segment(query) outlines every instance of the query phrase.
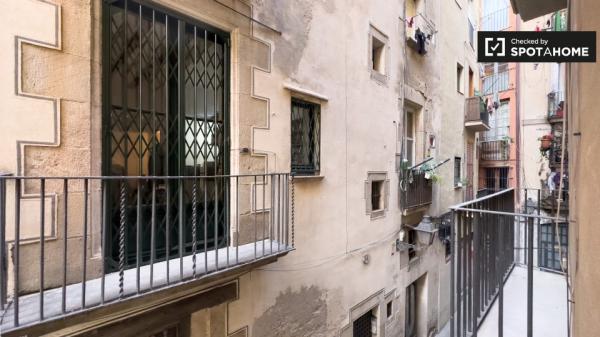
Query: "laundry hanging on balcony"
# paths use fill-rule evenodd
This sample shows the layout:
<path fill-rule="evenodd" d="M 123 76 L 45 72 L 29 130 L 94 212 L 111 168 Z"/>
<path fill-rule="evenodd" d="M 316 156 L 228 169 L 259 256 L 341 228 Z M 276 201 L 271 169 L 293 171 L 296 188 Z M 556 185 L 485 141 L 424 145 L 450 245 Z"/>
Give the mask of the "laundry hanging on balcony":
<path fill-rule="evenodd" d="M 427 35 L 419 29 L 417 29 L 415 33 L 415 38 L 417 42 L 418 52 L 420 55 L 426 54 L 425 43 L 426 43 Z"/>

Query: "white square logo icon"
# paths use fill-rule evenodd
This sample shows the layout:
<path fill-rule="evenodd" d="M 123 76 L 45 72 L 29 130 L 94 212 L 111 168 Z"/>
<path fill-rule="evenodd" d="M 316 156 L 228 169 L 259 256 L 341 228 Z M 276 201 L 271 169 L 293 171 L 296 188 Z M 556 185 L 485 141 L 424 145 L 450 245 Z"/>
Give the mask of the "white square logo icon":
<path fill-rule="evenodd" d="M 485 38 L 485 49 L 484 47 L 485 55 L 486 57 L 490 56 L 494 56 L 501 57 L 506 56 L 505 49 L 505 38 Z"/>

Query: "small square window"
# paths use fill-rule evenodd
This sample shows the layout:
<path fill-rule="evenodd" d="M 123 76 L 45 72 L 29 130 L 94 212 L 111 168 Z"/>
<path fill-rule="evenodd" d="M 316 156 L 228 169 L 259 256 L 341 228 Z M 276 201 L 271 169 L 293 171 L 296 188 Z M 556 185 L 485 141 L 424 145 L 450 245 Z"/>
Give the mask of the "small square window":
<path fill-rule="evenodd" d="M 366 214 L 370 215 L 371 219 L 376 219 L 384 216 L 388 208 L 389 196 L 389 182 L 386 172 L 369 172 L 365 184 L 364 194 Z"/>
<path fill-rule="evenodd" d="M 371 207 L 372 211 L 378 211 L 383 209 L 384 208 L 383 204 L 383 191 L 384 181 L 378 180 L 380 181 L 372 181 L 371 186 Z"/>
<path fill-rule="evenodd" d="M 370 28 L 368 44 L 369 42 L 369 69 L 371 73 L 371 78 L 383 83 L 387 82 L 388 74 L 389 55 L 388 50 L 388 38 L 380 31 L 372 26 Z"/>

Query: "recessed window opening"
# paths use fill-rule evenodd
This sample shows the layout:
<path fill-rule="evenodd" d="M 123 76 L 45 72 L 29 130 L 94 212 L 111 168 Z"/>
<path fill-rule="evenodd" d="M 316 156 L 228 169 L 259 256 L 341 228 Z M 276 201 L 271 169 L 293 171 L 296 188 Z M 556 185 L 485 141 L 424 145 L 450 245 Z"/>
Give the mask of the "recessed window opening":
<path fill-rule="evenodd" d="M 392 317 L 393 313 L 393 301 L 388 301 L 386 307 L 386 316 L 389 320 Z"/>
<path fill-rule="evenodd" d="M 459 93 L 463 93 L 463 67 L 461 64 L 457 63 L 457 71 L 456 76 L 457 76 L 456 80 L 457 90 Z"/>
<path fill-rule="evenodd" d="M 385 74 L 385 43 L 381 41 L 374 36 L 372 36 L 372 48 L 371 52 L 372 62 L 372 69 L 380 73 L 381 74 Z"/>
<path fill-rule="evenodd" d="M 376 211 L 384 209 L 383 193 L 384 195 L 383 191 L 384 181 L 380 180 L 378 181 L 372 181 L 371 186 L 371 199 L 372 211 Z"/>

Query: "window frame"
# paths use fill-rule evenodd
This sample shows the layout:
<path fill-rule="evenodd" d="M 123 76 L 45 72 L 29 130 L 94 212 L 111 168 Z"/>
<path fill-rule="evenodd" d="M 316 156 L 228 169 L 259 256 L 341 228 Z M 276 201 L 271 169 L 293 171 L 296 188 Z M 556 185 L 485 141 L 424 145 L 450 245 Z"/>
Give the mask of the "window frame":
<path fill-rule="evenodd" d="M 370 25 L 368 39 L 368 64 L 372 79 L 384 84 L 387 83 L 391 67 L 390 65 L 389 37 L 372 25 Z M 379 65 L 376 70 L 376 65 L 374 61 L 375 56 L 374 53 L 374 41 L 376 41 L 382 45 L 378 48 L 381 52 L 378 63 Z"/>
<path fill-rule="evenodd" d="M 384 172 L 368 172 L 367 178 L 364 183 L 365 184 L 364 189 L 365 206 L 366 214 L 370 216 L 371 220 L 379 218 L 384 217 L 389 207 L 390 183 L 389 178 L 388 180 L 387 172 L 383 171 Z M 373 198 L 372 200 L 373 184 L 374 182 L 381 183 L 380 192 L 380 209 L 373 209 Z"/>
<path fill-rule="evenodd" d="M 462 158 L 459 156 L 455 156 L 454 159 L 454 187 L 456 188 L 461 187 L 462 173 Z"/>
<path fill-rule="evenodd" d="M 292 175 L 305 176 L 318 175 L 320 171 L 321 143 L 321 105 L 317 103 L 296 97 L 292 97 L 290 105 L 290 167 Z M 294 128 L 295 120 L 295 113 L 301 114 L 306 113 L 310 114 L 308 123 L 311 124 L 312 130 L 305 131 L 298 128 Z M 307 146 L 312 147 L 308 150 L 308 164 L 296 163 L 294 161 L 295 146 L 300 147 L 300 152 L 302 152 L 302 147 Z M 295 142 L 295 129 L 299 132 L 307 132 L 309 140 L 309 144 L 303 144 L 301 139 L 300 144 L 296 145 Z M 301 112 L 295 112 L 294 108 L 306 110 Z M 300 133 L 300 137 L 304 136 Z"/>

